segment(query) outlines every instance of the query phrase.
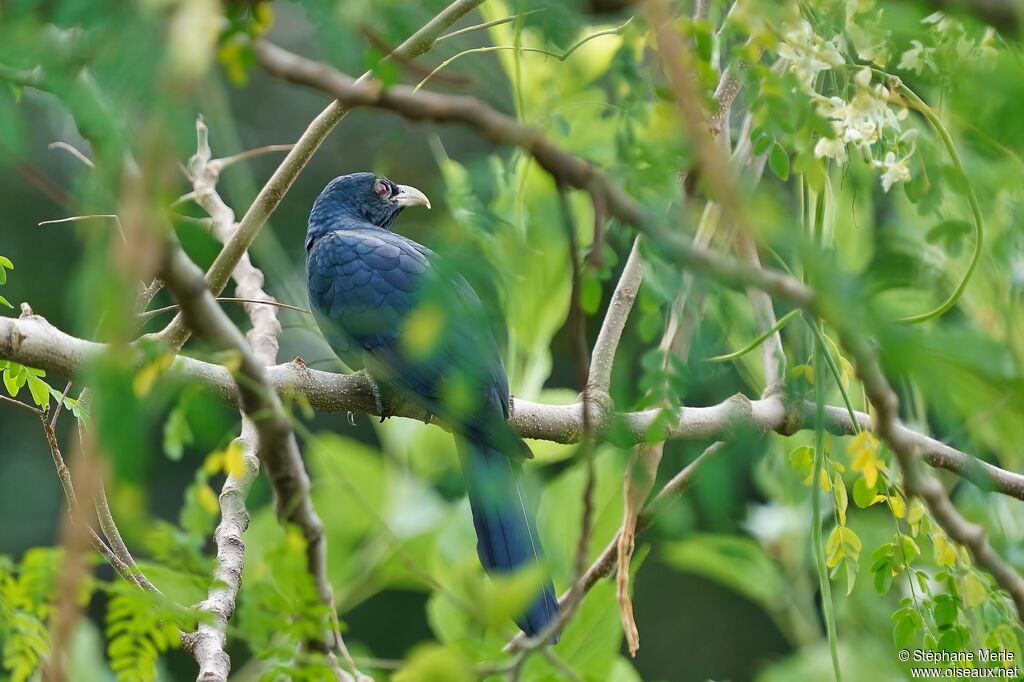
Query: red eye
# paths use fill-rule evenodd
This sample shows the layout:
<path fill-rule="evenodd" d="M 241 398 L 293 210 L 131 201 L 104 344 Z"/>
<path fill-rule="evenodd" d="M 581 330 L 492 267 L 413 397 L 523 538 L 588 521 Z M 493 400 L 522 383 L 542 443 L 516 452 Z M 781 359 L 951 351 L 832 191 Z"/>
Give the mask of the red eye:
<path fill-rule="evenodd" d="M 391 188 L 388 182 L 380 179 L 375 181 L 373 190 L 380 198 L 385 199 L 389 197 L 391 193 Z"/>

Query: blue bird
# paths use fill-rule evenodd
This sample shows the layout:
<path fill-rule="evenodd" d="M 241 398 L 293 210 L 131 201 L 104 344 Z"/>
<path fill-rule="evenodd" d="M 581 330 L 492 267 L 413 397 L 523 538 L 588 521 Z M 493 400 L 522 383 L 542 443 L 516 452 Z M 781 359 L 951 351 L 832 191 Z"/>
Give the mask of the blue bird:
<path fill-rule="evenodd" d="M 386 397 L 397 396 L 418 405 L 453 428 L 467 487 L 477 539 L 477 554 L 488 572 L 506 573 L 542 562 L 542 553 L 532 514 L 518 485 L 522 459 L 533 455 L 507 422 L 511 405 L 507 377 L 481 300 L 463 277 L 447 268 L 433 251 L 389 229 L 398 215 L 406 206 L 431 205 L 422 191 L 364 172 L 338 177 L 329 183 L 316 200 L 310 214 L 306 238 L 308 291 L 312 309 L 326 340 L 340 359 L 353 369 L 364 369 L 370 377 L 382 421 L 389 413 Z M 517 623 L 527 635 L 534 636 L 553 620 L 559 607 L 549 580 Z"/>

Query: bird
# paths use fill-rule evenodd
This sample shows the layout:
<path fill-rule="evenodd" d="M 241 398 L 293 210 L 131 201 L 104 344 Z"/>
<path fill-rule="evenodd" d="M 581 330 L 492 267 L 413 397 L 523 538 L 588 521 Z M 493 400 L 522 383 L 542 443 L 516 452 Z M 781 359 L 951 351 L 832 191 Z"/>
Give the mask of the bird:
<path fill-rule="evenodd" d="M 508 380 L 484 304 L 468 282 L 432 250 L 390 229 L 397 217 L 408 206 L 431 206 L 423 192 L 368 171 L 339 176 L 328 183 L 312 205 L 305 239 L 308 294 L 315 319 L 332 350 L 350 369 L 366 371 L 381 421 L 390 416 L 390 405 L 396 397 L 413 403 L 452 428 L 470 503 L 480 562 L 489 574 L 504 574 L 538 565 L 544 580 L 539 592 L 516 622 L 525 635 L 536 636 L 555 620 L 559 608 L 551 580 L 546 571 L 534 517 L 520 486 L 522 462 L 533 455 L 508 422 L 511 406 Z"/>

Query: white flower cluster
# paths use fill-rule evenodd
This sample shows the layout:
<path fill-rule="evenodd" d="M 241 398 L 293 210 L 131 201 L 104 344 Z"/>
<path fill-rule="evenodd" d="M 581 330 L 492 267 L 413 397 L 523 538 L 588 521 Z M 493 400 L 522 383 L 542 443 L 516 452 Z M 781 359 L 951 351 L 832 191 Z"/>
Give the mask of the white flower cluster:
<path fill-rule="evenodd" d="M 783 40 L 778 49 L 779 55 L 790 62 L 790 68 L 806 88 L 813 89 L 813 82 L 818 73 L 843 64 L 845 60 L 839 50 L 835 39 L 827 41 L 815 34 L 811 26 L 805 19 L 795 26 L 789 25 L 784 29 Z"/>
<path fill-rule="evenodd" d="M 916 129 L 902 131 L 901 122 L 909 116 L 907 109 L 901 106 L 894 110 L 890 105 L 892 94 L 884 84 L 872 84 L 872 72 L 866 67 L 857 72 L 854 78 L 856 93 L 848 102 L 837 96 L 828 98 L 815 94 L 820 113 L 830 120 L 835 134 L 833 138 L 821 138 L 813 151 L 818 158 L 832 158 L 843 164 L 847 159 L 848 145 L 858 149 L 877 168 L 884 169 L 881 178 L 884 191 L 888 192 L 894 183 L 910 181 L 909 158 L 913 151 L 913 142 L 917 133 Z M 899 141 L 909 143 L 912 149 L 902 158 L 897 159 L 894 151 L 888 151 L 881 161 L 872 159 L 872 146 L 881 141 L 887 128 L 898 134 Z"/>
<path fill-rule="evenodd" d="M 858 71 L 854 78 L 855 92 L 848 102 L 839 96 L 825 97 L 814 90 L 814 82 L 818 74 L 846 63 L 839 46 L 846 46 L 843 37 L 838 35 L 828 41 L 817 35 L 807 21 L 800 21 L 798 25 L 786 27 L 778 51 L 780 56 L 789 62 L 789 68 L 797 77 L 802 87 L 817 105 L 820 113 L 830 121 L 834 132 L 834 136 L 820 139 L 815 146 L 814 153 L 817 158 L 831 158 L 840 164 L 847 161 L 849 147 L 859 150 L 872 165 L 882 171 L 881 180 L 884 191 L 888 192 L 894 184 L 907 182 L 911 179 L 909 165 L 916 129 L 902 131 L 901 123 L 909 114 L 904 106 L 891 107 L 893 95 L 883 83 L 872 84 L 872 71 L 866 67 Z M 872 148 L 884 138 L 910 144 L 908 152 L 900 158 L 890 147 L 881 160 L 873 159 Z M 896 133 L 885 137 L 886 130 Z"/>
<path fill-rule="evenodd" d="M 976 59 L 989 60 L 995 56 L 995 30 L 989 27 L 979 42 L 969 36 L 963 24 L 938 10 L 922 20 L 922 24 L 931 25 L 927 39 L 928 44 L 916 39 L 911 41 L 911 48 L 902 53 L 898 68 L 920 74 L 927 70 L 936 73 L 940 71 L 935 59 L 937 53 L 947 54 L 951 52 L 959 62 Z"/>

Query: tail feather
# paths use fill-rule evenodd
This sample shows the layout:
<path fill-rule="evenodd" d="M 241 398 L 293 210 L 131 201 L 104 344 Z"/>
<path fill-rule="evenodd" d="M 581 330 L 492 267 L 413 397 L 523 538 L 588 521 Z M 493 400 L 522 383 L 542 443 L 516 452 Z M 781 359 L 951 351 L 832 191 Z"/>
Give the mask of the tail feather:
<path fill-rule="evenodd" d="M 520 464 L 490 445 L 473 440 L 459 443 L 477 538 L 478 557 L 488 572 L 505 573 L 543 562 L 543 555 L 533 518 L 518 484 Z M 552 582 L 548 578 L 541 592 L 525 613 L 517 619 L 517 624 L 529 636 L 535 636 L 554 619 L 559 609 Z"/>

